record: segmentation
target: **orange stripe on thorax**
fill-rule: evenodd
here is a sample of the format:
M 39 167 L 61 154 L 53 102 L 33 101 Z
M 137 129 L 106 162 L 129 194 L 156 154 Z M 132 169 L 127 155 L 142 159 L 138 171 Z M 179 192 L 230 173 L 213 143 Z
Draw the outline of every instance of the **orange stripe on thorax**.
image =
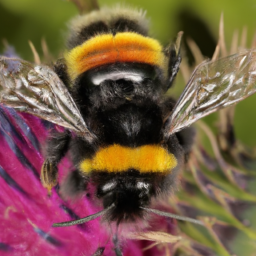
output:
M 164 70 L 166 66 L 166 58 L 162 50 L 162 46 L 154 39 L 150 38 L 131 32 L 125 32 L 123 33 L 117 33 L 116 35 L 108 34 L 99 35 L 92 38 L 68 52 L 65 57 L 67 63 L 69 75 L 73 79 L 90 69 L 103 65 L 118 62 L 132 62 L 149 64 L 158 66 Z

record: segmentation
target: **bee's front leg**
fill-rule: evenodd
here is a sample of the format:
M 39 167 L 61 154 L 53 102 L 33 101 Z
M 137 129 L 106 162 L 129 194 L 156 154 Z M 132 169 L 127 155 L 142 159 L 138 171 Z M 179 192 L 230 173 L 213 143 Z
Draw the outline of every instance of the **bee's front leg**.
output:
M 60 133 L 54 132 L 51 136 L 51 137 L 48 141 L 47 145 L 46 158 L 41 169 L 41 181 L 43 186 L 47 189 L 49 193 L 53 187 L 57 185 L 58 179 L 58 168 L 57 166 L 61 159 L 64 157 L 68 150 L 71 136 L 69 131 L 65 131 L 64 133 Z
M 167 55 L 169 59 L 168 64 L 168 82 L 167 89 L 169 89 L 172 85 L 177 74 L 178 73 L 181 61 L 182 60 L 180 52 L 181 39 L 183 34 L 183 32 L 179 32 L 177 36 L 175 44 L 172 44 L 167 47 L 166 52 Z
M 48 190 L 49 194 L 53 187 L 57 185 L 58 170 L 56 162 L 51 162 L 50 160 L 46 159 L 43 164 L 43 165 L 41 169 L 41 182 L 43 186 L 44 187 Z

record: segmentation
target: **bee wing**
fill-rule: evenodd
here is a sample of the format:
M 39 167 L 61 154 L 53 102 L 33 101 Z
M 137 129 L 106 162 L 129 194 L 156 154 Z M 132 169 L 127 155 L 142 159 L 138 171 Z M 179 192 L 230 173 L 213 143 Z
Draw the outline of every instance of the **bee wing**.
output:
M 168 136 L 181 130 L 189 126 L 196 121 L 201 118 L 222 108 L 235 104 L 256 92 L 256 49 L 251 50 L 223 58 L 213 62 L 212 61 L 203 63 L 196 68 L 191 77 L 182 94 L 176 104 L 171 114 L 165 122 L 165 134 Z
M 22 112 L 26 112 L 62 126 L 74 131 L 78 134 L 90 140 L 94 138 L 94 136 L 88 129 L 74 101 L 63 83 L 52 69 L 43 65 L 34 65 L 23 60 L 3 57 L 0 57 L 0 103 L 1 103 Z

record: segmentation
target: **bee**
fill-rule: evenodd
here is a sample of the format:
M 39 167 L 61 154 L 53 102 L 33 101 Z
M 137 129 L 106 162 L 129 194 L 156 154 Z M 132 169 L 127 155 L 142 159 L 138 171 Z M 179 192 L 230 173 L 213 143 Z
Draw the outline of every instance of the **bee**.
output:
M 172 85 L 178 72 L 181 61 L 180 47 L 181 33 L 179 33 L 175 43 L 164 48 L 157 40 L 150 37 L 148 31 L 148 23 L 144 12 L 127 8 L 117 8 L 104 8 L 76 18 L 71 21 L 67 47 L 64 57 L 56 62 L 52 68 L 44 65 L 35 65 L 20 59 L 0 57 L 0 103 L 20 111 L 28 113 L 64 127 L 64 131 L 54 133 L 47 145 L 46 159 L 41 170 L 41 180 L 44 187 L 50 191 L 58 182 L 58 164 L 69 151 L 74 168 L 61 184 L 60 192 L 63 197 L 75 197 L 86 193 L 92 184 L 94 189 L 93 200 L 101 203 L 103 210 L 94 214 L 78 220 L 56 223 L 52 226 L 59 227 L 81 224 L 101 216 L 107 221 L 119 224 L 133 222 L 145 218 L 147 214 L 153 213 L 201 224 L 199 220 L 175 215 L 152 208 L 152 203 L 171 194 L 177 186 L 178 175 L 190 153 L 194 138 L 194 129 L 190 127 L 197 120 L 224 107 L 230 106 L 246 98 L 256 91 L 256 50 L 250 50 L 214 61 L 207 61 L 198 66 L 193 73 L 177 102 L 165 94 Z

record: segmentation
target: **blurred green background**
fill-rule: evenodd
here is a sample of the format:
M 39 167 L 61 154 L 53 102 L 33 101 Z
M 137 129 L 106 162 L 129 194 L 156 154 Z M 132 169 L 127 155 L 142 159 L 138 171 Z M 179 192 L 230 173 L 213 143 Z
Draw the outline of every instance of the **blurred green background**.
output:
M 248 48 L 250 46 L 255 33 L 256 21 L 256 2 L 252 0 L 235 1 L 229 0 L 217 0 L 213 1 L 193 0 L 127 0 L 120 3 L 148 10 L 147 15 L 151 20 L 151 35 L 157 38 L 165 45 L 175 37 L 178 31 L 183 30 L 185 33 L 185 42 L 187 37 L 191 37 L 199 46 L 205 56 L 211 57 L 217 41 L 218 35 L 218 26 L 221 13 L 224 12 L 225 36 L 228 47 L 232 39 L 233 32 L 237 29 L 241 35 L 243 27 L 247 27 Z M 10 44 L 14 46 L 19 55 L 23 58 L 29 60 L 33 59 L 31 51 L 27 41 L 31 39 L 41 55 L 41 40 L 43 36 L 46 39 L 51 53 L 57 58 L 65 48 L 66 24 L 69 19 L 78 14 L 78 11 L 73 3 L 65 0 L 0 0 L 0 39 L 6 39 Z M 235 118 L 235 130 L 239 139 L 246 144 L 251 146 L 256 145 L 256 96 L 254 95 L 238 105 Z M 105 5 L 112 5 L 121 2 L 115 0 L 99 1 L 100 6 Z M 181 91 L 184 86 L 183 80 L 178 78 L 176 85 L 176 90 Z M 213 115 L 205 119 L 213 124 L 217 117 Z M 0 44 L 0 50 L 3 51 L 3 44 Z

